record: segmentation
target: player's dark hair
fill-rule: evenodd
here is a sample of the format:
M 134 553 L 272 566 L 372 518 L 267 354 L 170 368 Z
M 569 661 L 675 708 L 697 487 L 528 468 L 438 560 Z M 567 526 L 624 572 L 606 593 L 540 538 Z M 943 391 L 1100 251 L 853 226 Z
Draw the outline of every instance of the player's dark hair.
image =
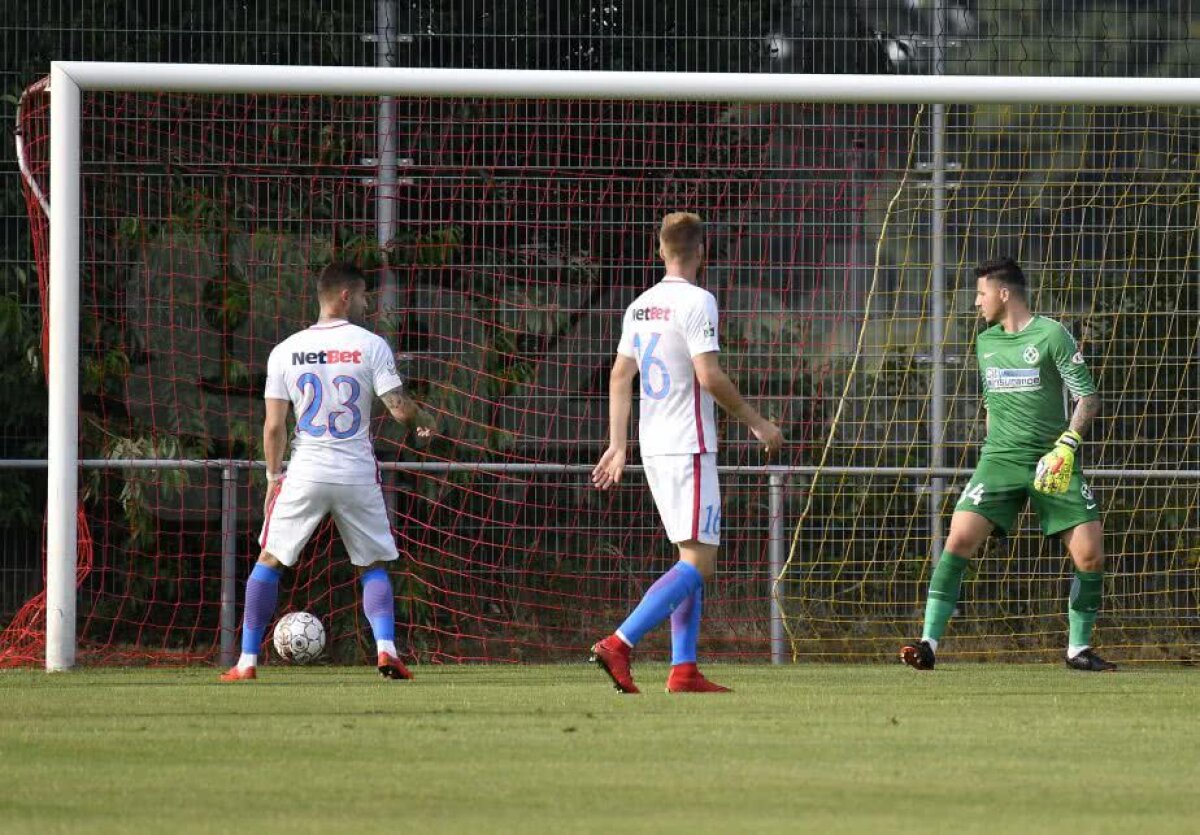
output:
M 1024 298 L 1027 294 L 1028 286 L 1024 273 L 1013 258 L 1006 256 L 983 262 L 976 269 L 976 277 L 984 277 L 1004 284 L 1008 289 Z
M 337 261 L 329 264 L 323 269 L 318 279 L 317 288 L 319 298 L 327 298 L 337 294 L 346 289 L 352 289 L 360 282 L 366 285 L 367 279 L 363 272 L 353 263 L 344 261 Z

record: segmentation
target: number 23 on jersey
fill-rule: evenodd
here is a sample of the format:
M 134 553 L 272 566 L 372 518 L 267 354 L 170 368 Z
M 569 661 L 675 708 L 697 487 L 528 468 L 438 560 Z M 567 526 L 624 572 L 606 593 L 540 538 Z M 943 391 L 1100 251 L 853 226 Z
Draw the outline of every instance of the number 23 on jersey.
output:
M 315 422 L 320 415 L 326 393 L 320 377 L 312 373 L 304 373 L 297 381 L 297 388 L 309 399 L 297 422 L 297 432 L 320 438 L 328 432 L 331 437 L 339 440 L 354 436 L 361 428 L 362 416 L 357 404 L 361 388 L 356 378 L 344 375 L 335 377 L 332 382 L 336 391 L 330 393 L 341 408 L 329 410 L 327 417 L 327 425 L 323 426 Z M 339 417 L 349 413 L 349 424 L 339 428 Z

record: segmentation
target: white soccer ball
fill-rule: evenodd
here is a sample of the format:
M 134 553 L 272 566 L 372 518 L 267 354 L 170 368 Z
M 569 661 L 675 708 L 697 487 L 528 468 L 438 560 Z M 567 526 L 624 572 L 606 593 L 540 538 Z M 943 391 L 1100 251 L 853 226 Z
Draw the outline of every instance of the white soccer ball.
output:
M 325 630 L 320 619 L 308 612 L 293 612 L 285 615 L 277 621 L 273 634 L 273 643 L 277 653 L 283 660 L 299 664 L 309 663 L 319 657 L 325 646 Z

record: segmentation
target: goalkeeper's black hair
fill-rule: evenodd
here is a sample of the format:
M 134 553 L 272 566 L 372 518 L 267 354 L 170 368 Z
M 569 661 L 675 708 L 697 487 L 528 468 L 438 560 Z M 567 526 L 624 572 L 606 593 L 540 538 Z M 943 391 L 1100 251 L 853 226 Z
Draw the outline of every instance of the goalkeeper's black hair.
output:
M 976 269 L 976 278 L 983 277 L 1003 283 L 1010 291 L 1018 294 L 1023 298 L 1027 296 L 1028 284 L 1025 275 L 1015 260 L 1007 256 L 983 262 Z
M 319 297 L 323 297 L 337 293 L 344 289 L 350 289 L 360 281 L 369 287 L 369 283 L 366 276 L 354 263 L 346 261 L 336 261 L 327 265 L 322 271 L 318 279 L 317 288 Z

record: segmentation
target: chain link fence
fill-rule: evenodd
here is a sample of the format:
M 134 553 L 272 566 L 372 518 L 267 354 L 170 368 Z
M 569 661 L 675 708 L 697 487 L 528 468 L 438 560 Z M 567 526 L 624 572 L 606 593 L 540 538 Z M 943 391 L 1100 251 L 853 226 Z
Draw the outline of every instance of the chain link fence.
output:
M 401 66 L 657 70 L 690 72 L 986 74 L 1195 77 L 1200 61 L 1200 29 L 1188 1 L 1129 3 L 1026 2 L 742 2 L 629 4 L 611 3 L 320 2 L 256 3 L 164 0 L 123 4 L 57 1 L 32 4 L 0 23 L 0 116 L 11 132 L 19 94 L 57 59 L 364 66 L 386 62 Z M 39 357 L 41 316 L 32 251 L 11 133 L 0 146 L 0 397 L 11 406 L 0 420 L 0 458 L 43 457 L 45 450 L 45 394 Z M 0 624 L 40 586 L 43 481 L 39 473 L 9 473 L 0 488 Z

